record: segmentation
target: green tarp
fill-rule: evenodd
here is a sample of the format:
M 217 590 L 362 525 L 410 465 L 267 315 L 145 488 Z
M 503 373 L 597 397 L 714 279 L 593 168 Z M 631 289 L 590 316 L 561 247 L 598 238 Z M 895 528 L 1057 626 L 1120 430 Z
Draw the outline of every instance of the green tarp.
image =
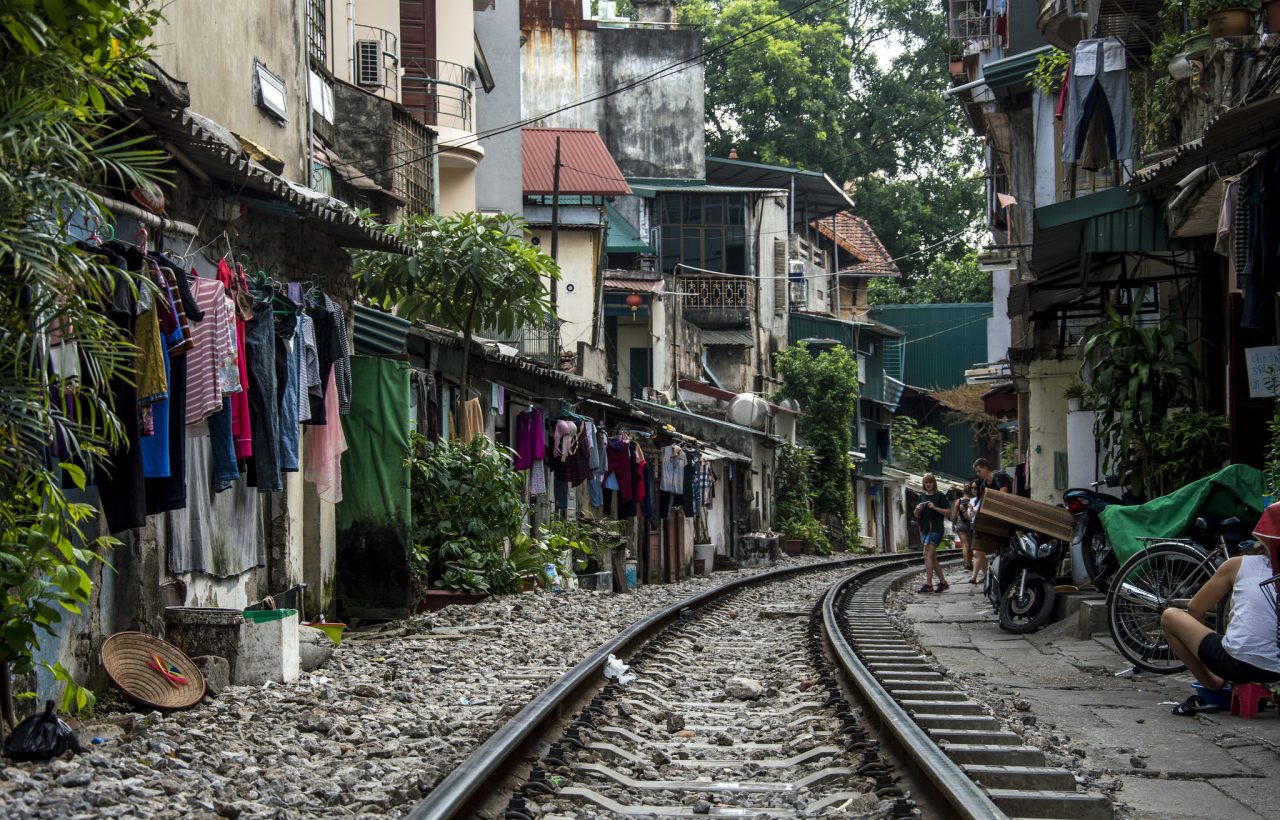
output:
M 1226 517 L 1237 516 L 1251 529 L 1265 508 L 1263 477 L 1260 471 L 1247 465 L 1231 465 L 1211 475 L 1187 485 L 1172 493 L 1137 506 L 1108 506 L 1100 515 L 1109 544 L 1122 563 L 1140 549 L 1139 537 L 1169 538 L 1186 536 L 1197 516 Z
M 411 449 L 410 392 L 410 369 L 407 362 L 367 356 L 352 356 L 352 397 L 350 414 L 342 417 L 348 448 L 342 457 L 343 500 L 336 506 L 336 563 L 335 598 L 342 616 L 398 617 L 406 613 L 413 597 L 409 569 L 411 508 L 409 471 L 404 462 Z

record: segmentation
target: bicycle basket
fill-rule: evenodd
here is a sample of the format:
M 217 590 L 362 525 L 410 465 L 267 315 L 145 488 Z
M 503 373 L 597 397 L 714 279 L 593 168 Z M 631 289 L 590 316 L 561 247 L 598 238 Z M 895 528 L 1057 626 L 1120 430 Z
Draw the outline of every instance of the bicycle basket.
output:
M 1280 648 L 1280 574 L 1277 574 L 1259 583 L 1259 585 L 1275 610 L 1277 614 L 1277 622 L 1276 633 L 1277 647 Z

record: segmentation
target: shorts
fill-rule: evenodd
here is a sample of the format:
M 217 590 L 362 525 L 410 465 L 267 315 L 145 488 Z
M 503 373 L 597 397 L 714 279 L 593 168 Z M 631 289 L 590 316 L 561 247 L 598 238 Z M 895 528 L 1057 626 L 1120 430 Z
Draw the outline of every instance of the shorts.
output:
M 929 533 L 923 533 L 921 536 L 922 545 L 930 546 L 937 546 L 941 543 L 942 537 L 942 533 L 938 532 L 933 532 Z
M 1231 657 L 1222 646 L 1222 636 L 1216 633 L 1210 633 L 1203 638 L 1197 650 L 1197 657 L 1210 671 L 1227 681 L 1233 683 L 1267 683 L 1280 681 L 1280 672 L 1269 671 Z

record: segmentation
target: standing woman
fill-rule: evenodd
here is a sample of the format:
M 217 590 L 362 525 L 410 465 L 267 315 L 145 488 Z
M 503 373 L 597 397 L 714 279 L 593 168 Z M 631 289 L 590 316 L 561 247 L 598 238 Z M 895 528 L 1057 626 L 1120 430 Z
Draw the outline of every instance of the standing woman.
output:
M 936 477 L 931 473 L 925 473 L 922 482 L 924 493 L 921 501 L 916 508 L 916 514 L 920 522 L 921 541 L 925 564 L 925 584 L 918 590 L 922 592 L 934 592 L 935 588 L 932 583 L 932 577 L 936 575 L 938 582 L 936 589 L 940 594 L 951 586 L 945 580 L 936 552 L 944 534 L 944 517 L 950 515 L 951 509 L 944 494 L 939 492 Z

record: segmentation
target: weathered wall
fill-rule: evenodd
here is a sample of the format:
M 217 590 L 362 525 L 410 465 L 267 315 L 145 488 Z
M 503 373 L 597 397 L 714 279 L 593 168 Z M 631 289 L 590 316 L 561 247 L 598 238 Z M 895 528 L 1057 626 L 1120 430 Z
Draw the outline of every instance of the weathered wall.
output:
M 700 64 L 637 87 L 545 117 L 538 125 L 597 129 L 625 176 L 643 177 L 705 178 L 705 164 L 703 68 Z M 692 57 L 701 51 L 701 33 L 693 30 L 591 29 L 554 28 L 544 21 L 524 31 L 528 39 L 522 50 L 522 117 L 529 118 L 627 84 L 682 59 Z
M 249 2 L 241 1 L 218 3 L 169 3 L 154 36 L 154 59 L 165 71 L 190 85 L 191 109 L 212 118 L 233 131 L 259 143 L 284 160 L 286 176 L 295 181 L 307 182 L 306 66 L 303 57 L 302 19 L 303 3 Z M 257 106 L 254 98 L 255 57 L 285 81 L 289 123 L 282 124 Z
M 1030 363 L 1028 372 L 1029 396 L 1029 451 L 1027 458 L 1032 499 L 1054 504 L 1061 503 L 1061 490 L 1054 487 L 1054 453 L 1068 453 L 1067 418 L 1067 403 L 1062 393 L 1079 370 L 1079 363 L 1073 359 L 1056 360 L 1050 359 L 1037 359 Z
M 648 320 L 642 317 L 633 320 L 628 317 L 619 317 L 617 333 L 618 367 L 618 382 L 615 394 L 625 399 L 644 398 L 640 395 L 633 395 L 631 389 L 631 380 L 630 351 L 634 348 L 650 348 L 650 337 Z
M 389 190 L 394 187 L 391 167 L 406 159 L 394 155 L 393 136 L 395 129 L 392 104 L 379 97 L 359 88 L 342 83 L 335 83 L 336 150 L 341 157 L 363 171 L 380 186 Z
M 487 93 L 481 88 L 477 89 L 476 117 L 478 134 L 507 125 L 518 118 L 521 110 L 521 46 L 518 2 L 503 0 L 487 10 L 475 13 L 475 29 L 494 78 L 495 88 Z M 479 210 L 519 214 L 522 206 L 522 188 L 520 174 L 513 171 L 522 167 L 521 136 L 518 128 L 484 138 L 478 143 L 485 149 L 486 159 L 476 171 L 476 202 Z
M 579 342 L 591 342 L 593 319 L 597 311 L 598 297 L 595 285 L 601 234 L 599 230 L 561 229 L 559 233 L 557 255 L 562 278 L 558 284 L 557 311 L 561 321 L 561 349 L 575 350 Z M 550 229 L 539 228 L 533 231 L 534 236 L 540 239 L 542 249 L 549 254 L 551 246 Z
M 439 166 L 439 209 L 442 214 L 451 214 L 463 212 L 475 211 L 477 206 L 476 195 L 476 170 L 475 166 L 463 167 L 446 165 L 442 156 Z

